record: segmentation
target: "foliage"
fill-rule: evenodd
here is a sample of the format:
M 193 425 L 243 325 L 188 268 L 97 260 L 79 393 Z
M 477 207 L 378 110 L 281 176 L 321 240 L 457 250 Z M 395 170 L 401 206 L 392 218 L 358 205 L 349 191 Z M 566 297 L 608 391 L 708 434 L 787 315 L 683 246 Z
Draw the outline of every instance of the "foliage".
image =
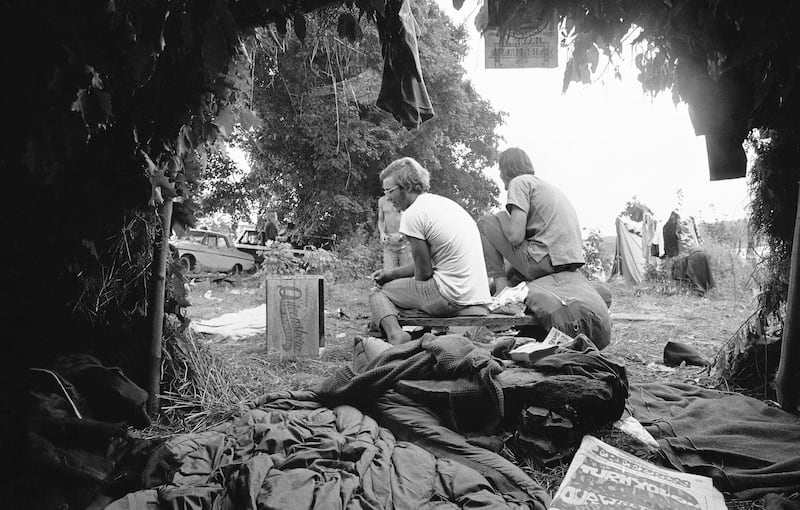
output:
M 21 257 L 33 252 L 33 257 L 12 265 L 9 283 L 24 292 L 9 311 L 21 327 L 9 334 L 22 353 L 6 356 L 18 366 L 27 367 L 27 359 L 41 359 L 57 349 L 110 349 L 102 344 L 123 335 L 113 332 L 146 320 L 150 264 L 153 246 L 163 235 L 155 208 L 161 199 L 182 196 L 186 184 L 197 178 L 209 146 L 228 131 L 229 106 L 243 99 L 244 91 L 235 88 L 235 67 L 229 64 L 238 47 L 238 36 L 250 25 L 239 23 L 224 0 L 189 2 L 64 2 L 52 0 L 37 3 L 15 2 L 3 6 L 4 19 L 13 20 L 4 32 L 9 65 L 26 77 L 26 84 L 17 88 L 5 112 L 16 120 L 3 155 L 3 166 L 9 176 L 10 209 L 19 211 L 13 252 Z M 50 316 L 41 328 L 29 328 L 35 322 L 41 323 L 42 309 Z M 129 229 L 131 217 L 141 220 Z
M 583 253 L 586 263 L 579 269 L 590 281 L 604 281 L 606 273 L 605 265 L 601 255 L 601 247 L 603 240 L 598 230 L 591 230 L 583 243 Z
M 382 246 L 376 236 L 372 235 L 366 227 L 360 227 L 349 236 L 341 240 L 337 245 L 335 252 L 337 254 L 338 262 L 332 276 L 337 281 L 354 281 L 369 277 L 373 271 L 380 268 L 382 263 Z
M 294 241 L 302 245 L 312 236 L 347 236 L 364 226 L 374 229 L 377 197 L 381 191 L 377 175 L 390 161 L 402 155 L 413 156 L 432 172 L 432 191 L 453 197 L 475 216 L 496 204 L 497 187 L 482 172 L 492 163 L 499 138 L 494 131 L 503 120 L 464 78 L 464 70 L 459 64 L 466 51 L 466 31 L 454 28 L 431 1 L 415 6 L 415 14 L 421 28 L 419 46 L 426 84 L 438 115 L 414 131 L 408 131 L 389 115 L 375 110 L 374 103 L 378 91 L 381 62 L 380 41 L 375 27 L 363 27 L 360 42 L 356 45 L 331 35 L 338 11 L 330 10 L 307 18 L 305 41 L 287 37 L 278 48 L 266 33 L 251 41 L 255 70 L 255 106 L 264 122 L 262 129 L 241 133 L 241 144 L 248 150 L 254 171 L 238 184 L 239 188 L 222 187 L 212 201 L 221 205 L 237 193 L 247 195 L 260 213 L 275 207 L 281 217 L 294 224 Z M 224 167 L 214 171 L 224 176 Z M 245 207 L 250 204 L 238 203 L 234 207 Z
M 323 274 L 336 268 L 339 263 L 337 255 L 327 250 L 321 248 L 304 250 L 302 254 L 297 253 L 289 243 L 280 243 L 272 245 L 262 252 L 263 258 L 258 272 L 258 276 L 272 275 Z
M 242 177 L 242 172 L 231 158 L 222 150 L 216 147 L 207 152 L 207 164 L 203 169 L 197 181 L 191 189 L 192 195 L 198 206 L 198 215 L 210 215 L 216 212 L 220 212 L 229 215 L 234 223 L 250 220 L 248 213 L 249 201 L 246 191 L 240 184 Z
M 795 131 L 785 131 L 766 130 L 753 133 L 749 140 L 755 156 L 750 175 L 749 183 L 752 199 L 750 206 L 750 226 L 753 231 L 765 235 L 769 248 L 769 252 L 763 264 L 765 271 L 760 297 L 760 307 L 763 315 L 779 317 L 787 297 L 794 222 L 797 214 L 798 186 L 800 175 L 797 164 L 800 153 L 800 135 Z
M 644 217 L 644 213 L 648 212 L 652 214 L 652 211 L 647 206 L 640 202 L 636 196 L 634 195 L 631 200 L 627 201 L 624 209 L 619 214 L 619 216 L 627 217 L 637 222 L 641 222 Z
M 743 219 L 728 221 L 717 221 L 713 222 L 701 221 L 697 226 L 701 238 L 705 241 L 712 240 L 717 243 L 725 245 L 738 250 L 745 248 L 748 240 L 748 235 L 747 222 Z

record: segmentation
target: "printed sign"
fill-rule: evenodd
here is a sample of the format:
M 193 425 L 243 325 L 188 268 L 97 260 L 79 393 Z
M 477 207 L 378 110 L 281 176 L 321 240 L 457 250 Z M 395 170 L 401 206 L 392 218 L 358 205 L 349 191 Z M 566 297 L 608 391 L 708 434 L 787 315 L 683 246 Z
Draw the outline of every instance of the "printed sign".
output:
M 558 42 L 557 17 L 555 13 L 552 19 L 548 22 L 539 26 L 520 27 L 502 31 L 495 28 L 486 30 L 483 35 L 485 43 L 485 68 L 489 69 L 504 68 L 558 68 Z
M 304 356 L 318 357 L 320 348 L 323 344 L 324 329 L 323 278 L 316 276 L 292 276 L 276 277 L 270 276 L 266 280 L 267 346 L 268 350 L 280 352 L 281 359 L 294 359 Z

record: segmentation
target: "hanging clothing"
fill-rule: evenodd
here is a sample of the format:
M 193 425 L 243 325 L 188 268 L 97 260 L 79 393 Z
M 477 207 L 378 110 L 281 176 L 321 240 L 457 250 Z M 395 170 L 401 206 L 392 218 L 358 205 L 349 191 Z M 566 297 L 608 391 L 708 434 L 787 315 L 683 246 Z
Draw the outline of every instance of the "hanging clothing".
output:
M 390 113 L 407 129 L 417 128 L 425 121 L 433 118 L 434 112 L 422 75 L 417 43 L 418 25 L 412 14 L 409 1 L 401 0 L 388 0 L 385 5 L 385 17 L 377 14 L 377 24 L 381 37 L 384 66 L 381 87 L 376 104 L 380 108 Z

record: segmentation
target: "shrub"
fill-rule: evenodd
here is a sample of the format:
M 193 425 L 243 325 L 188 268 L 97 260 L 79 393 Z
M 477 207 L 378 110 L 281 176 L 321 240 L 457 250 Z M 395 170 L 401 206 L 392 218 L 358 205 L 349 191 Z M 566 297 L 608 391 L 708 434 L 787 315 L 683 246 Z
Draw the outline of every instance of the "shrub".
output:
M 324 274 L 335 269 L 338 263 L 338 257 L 333 253 L 322 248 L 305 250 L 301 256 L 287 243 L 280 243 L 263 252 L 264 259 L 260 267 L 258 275 Z
M 351 281 L 370 276 L 373 271 L 382 267 L 382 247 L 379 240 L 374 234 L 361 227 L 348 237 L 342 239 L 338 242 L 334 251 L 337 260 L 332 270 L 332 276 L 334 280 Z
M 591 230 L 587 238 L 583 243 L 583 252 L 586 263 L 579 270 L 591 281 L 605 281 L 607 272 L 602 256 L 601 251 L 602 238 L 598 230 Z

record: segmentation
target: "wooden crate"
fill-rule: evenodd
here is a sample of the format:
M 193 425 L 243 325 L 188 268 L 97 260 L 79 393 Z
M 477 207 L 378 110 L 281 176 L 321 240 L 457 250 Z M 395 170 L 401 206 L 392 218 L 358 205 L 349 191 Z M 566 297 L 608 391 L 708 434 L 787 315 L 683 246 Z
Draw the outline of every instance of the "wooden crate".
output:
M 298 357 L 319 357 L 319 347 L 324 346 L 324 278 L 320 276 L 303 276 L 268 276 L 266 282 L 266 324 L 267 350 L 280 353 L 281 359 L 294 359 Z

